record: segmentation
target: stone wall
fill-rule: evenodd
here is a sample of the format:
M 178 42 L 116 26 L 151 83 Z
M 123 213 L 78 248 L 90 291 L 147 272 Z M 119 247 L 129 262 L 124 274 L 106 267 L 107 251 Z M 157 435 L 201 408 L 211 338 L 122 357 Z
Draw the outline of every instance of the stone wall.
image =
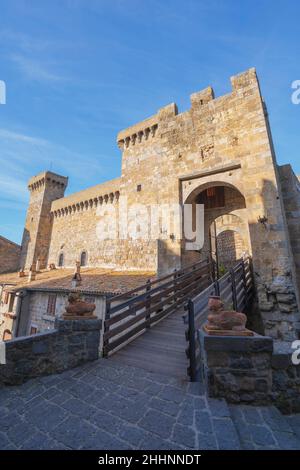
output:
M 296 413 L 300 413 L 300 365 L 296 365 L 292 363 L 292 355 L 294 351 L 291 348 L 291 343 L 275 343 L 274 352 L 272 359 L 273 384 L 272 388 L 273 392 L 273 398 L 280 411 L 286 414 Z
M 273 346 L 273 339 L 256 335 L 254 337 L 214 336 L 210 336 L 200 330 L 199 337 L 201 350 L 202 372 L 209 396 L 217 398 L 224 398 L 231 403 L 257 404 L 262 405 L 269 403 L 272 399 L 272 370 L 271 366 Z
M 99 355 L 99 347 L 101 324 L 101 320 L 73 320 L 75 321 L 57 319 L 55 325 L 56 330 L 27 337 L 21 337 L 6 342 L 6 364 L 0 366 L 0 384 L 19 384 L 29 379 L 34 377 L 56 373 L 75 367 L 88 361 L 92 361 L 97 359 Z
M 21 246 L 20 246 L 1 236 L 0 237 L 0 273 L 13 272 L 18 270 L 20 261 Z
M 292 251 L 295 262 L 298 289 L 300 289 L 300 183 L 298 178 L 294 173 L 290 165 L 284 165 L 278 167 L 280 178 L 282 191 L 283 201 L 288 228 Z

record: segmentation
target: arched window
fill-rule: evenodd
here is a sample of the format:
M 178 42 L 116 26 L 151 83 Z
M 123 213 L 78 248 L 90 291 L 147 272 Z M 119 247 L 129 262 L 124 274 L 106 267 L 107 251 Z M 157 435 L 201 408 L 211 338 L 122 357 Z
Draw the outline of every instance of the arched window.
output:
M 59 267 L 63 267 L 64 265 L 64 254 L 62 253 L 61 252 L 59 256 L 58 265 Z
M 10 330 L 6 329 L 3 334 L 3 341 L 6 341 L 12 339 L 12 335 Z
M 84 251 L 81 253 L 80 260 L 80 264 L 82 267 L 86 266 L 87 262 L 87 253 L 88 252 Z

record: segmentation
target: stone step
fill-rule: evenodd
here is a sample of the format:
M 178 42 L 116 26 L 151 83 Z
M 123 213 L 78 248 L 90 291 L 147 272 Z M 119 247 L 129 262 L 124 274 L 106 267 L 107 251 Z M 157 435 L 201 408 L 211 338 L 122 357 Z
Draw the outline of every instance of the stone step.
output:
M 229 408 L 231 416 L 239 437 L 242 449 L 267 450 L 300 450 L 300 419 L 292 421 L 292 419 L 282 415 L 276 407 L 272 406 L 259 407 L 239 405 L 230 405 Z M 298 429 L 299 434 L 295 431 L 294 427 Z
M 219 450 L 238 450 L 242 449 L 240 439 L 231 415 L 230 410 L 225 400 L 221 399 L 214 399 L 206 397 L 207 407 L 209 412 L 212 425 L 213 433 L 215 436 L 217 444 Z M 201 450 L 201 442 L 199 439 L 199 445 Z

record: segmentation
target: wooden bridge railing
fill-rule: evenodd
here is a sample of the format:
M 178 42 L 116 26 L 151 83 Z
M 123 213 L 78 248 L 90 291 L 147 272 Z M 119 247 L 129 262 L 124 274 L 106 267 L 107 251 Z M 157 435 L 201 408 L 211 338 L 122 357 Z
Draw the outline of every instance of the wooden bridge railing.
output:
M 208 314 L 208 300 L 210 295 L 219 295 L 227 308 L 242 312 L 246 311 L 253 296 L 253 281 L 251 265 L 251 260 L 248 258 L 238 261 L 234 268 L 219 279 L 214 281 L 213 283 L 188 302 L 188 314 L 184 316 L 184 322 L 188 324 L 186 332 L 186 338 L 188 345 L 186 352 L 189 362 L 188 374 L 190 377 L 191 381 L 198 381 L 200 374 L 200 347 L 197 336 L 197 330 L 202 326 L 206 319 Z
M 148 282 L 144 285 L 129 292 L 107 299 L 107 305 L 104 325 L 103 348 L 103 356 L 106 357 L 132 340 L 150 328 L 159 321 L 180 307 L 186 305 L 189 299 L 195 296 L 209 285 L 210 285 L 213 279 L 212 266 L 209 260 L 204 260 L 168 275 Z

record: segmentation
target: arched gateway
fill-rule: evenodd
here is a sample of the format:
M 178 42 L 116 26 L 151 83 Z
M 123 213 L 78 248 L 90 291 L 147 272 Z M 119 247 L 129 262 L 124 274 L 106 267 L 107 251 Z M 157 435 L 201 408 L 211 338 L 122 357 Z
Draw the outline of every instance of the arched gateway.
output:
M 220 270 L 228 269 L 234 265 L 237 260 L 245 254 L 251 254 L 251 244 L 249 234 L 249 225 L 245 198 L 235 186 L 224 181 L 212 181 L 201 184 L 191 191 L 185 200 L 184 204 L 191 204 L 193 208 L 193 230 L 196 231 L 196 205 L 202 205 L 204 212 L 204 226 L 197 227 L 197 230 L 204 230 L 204 242 L 203 247 L 199 250 L 186 250 L 186 243 L 183 243 L 182 258 L 183 266 L 204 258 L 208 256 L 212 256 L 218 264 Z

